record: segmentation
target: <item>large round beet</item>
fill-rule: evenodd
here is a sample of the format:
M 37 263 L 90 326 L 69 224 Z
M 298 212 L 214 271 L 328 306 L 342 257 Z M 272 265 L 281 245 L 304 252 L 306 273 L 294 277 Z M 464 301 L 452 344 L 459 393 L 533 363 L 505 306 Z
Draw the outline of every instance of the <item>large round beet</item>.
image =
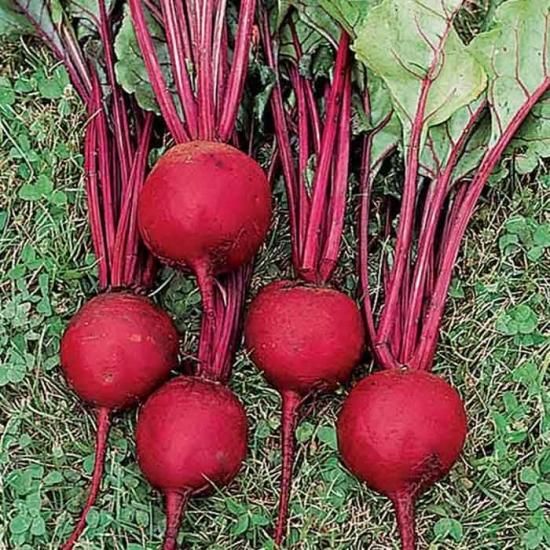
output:
M 414 522 L 414 500 L 420 492 L 447 474 L 459 456 L 463 447 L 467 430 L 466 414 L 460 397 L 456 391 L 441 378 L 424 371 L 404 369 L 378 372 L 363 379 L 352 391 L 346 400 L 338 420 L 337 432 L 339 449 L 344 463 L 355 475 L 370 487 L 390 498 L 396 507 L 404 550 L 409 550 L 415 547 Z
M 271 200 L 270 189 L 264 172 L 252 158 L 235 148 L 221 143 L 202 141 L 194 141 L 177 145 L 164 154 L 156 164 L 147 179 L 139 198 L 138 217 L 140 232 L 149 249 L 158 257 L 171 264 L 197 271 L 206 265 L 212 275 L 236 269 L 251 260 L 266 236 L 271 214 Z
M 129 293 L 104 293 L 87 302 L 72 319 L 62 338 L 60 354 L 62 367 L 69 383 L 82 399 L 96 406 L 112 410 L 125 408 L 145 397 L 168 376 L 170 370 L 177 365 L 179 339 L 177 331 L 170 317 L 147 298 Z
M 167 526 L 164 549 L 174 549 L 184 507 L 189 496 L 208 492 L 213 486 L 220 487 L 226 485 L 237 475 L 247 451 L 247 421 L 244 409 L 238 400 L 228 388 L 220 384 L 196 377 L 181 376 L 166 384 L 154 393 L 143 406 L 138 418 L 136 433 L 137 455 L 140 468 L 150 483 L 164 493 L 166 502 Z
M 359 362 L 364 346 L 364 333 L 361 315 L 357 306 L 353 300 L 339 291 L 298 282 L 281 281 L 266 286 L 252 302 L 245 323 L 245 342 L 253 360 L 269 382 L 280 392 L 282 399 L 281 438 L 282 452 L 282 467 L 278 518 L 274 535 L 275 543 L 280 545 L 285 537 L 291 485 L 295 441 L 294 434 L 300 405 L 303 399 L 316 390 L 330 390 L 348 379 L 354 366 Z
M 289 281 L 281 281 L 266 286 L 251 303 L 245 324 L 245 335 L 246 345 L 256 366 L 262 371 L 269 382 L 281 392 L 292 391 L 304 396 L 316 389 L 332 389 L 349 378 L 352 370 L 358 363 L 364 348 L 364 330 L 360 312 L 354 301 L 346 295 L 336 290 Z

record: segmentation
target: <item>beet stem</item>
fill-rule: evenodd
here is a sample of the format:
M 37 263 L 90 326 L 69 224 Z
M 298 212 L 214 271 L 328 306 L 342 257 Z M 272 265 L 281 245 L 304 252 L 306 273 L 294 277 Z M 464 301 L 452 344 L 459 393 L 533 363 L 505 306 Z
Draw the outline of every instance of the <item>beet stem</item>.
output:
M 417 340 L 423 302 L 425 281 L 427 276 L 428 260 L 436 238 L 438 224 L 449 189 L 454 171 L 469 137 L 484 111 L 486 106 L 486 102 L 482 102 L 472 114 L 463 131 L 455 143 L 443 170 L 438 176 L 434 183 L 435 189 L 429 205 L 421 233 L 418 246 L 418 256 L 416 262 L 406 318 L 406 322 L 404 334 L 404 363 L 409 360 L 414 351 Z
M 480 195 L 490 176 L 513 137 L 533 107 L 550 88 L 550 75 L 544 80 L 512 118 L 497 142 L 488 149 L 471 183 L 453 222 L 448 241 L 441 259 L 441 270 L 437 278 L 427 314 L 424 321 L 419 343 L 411 362 L 413 368 L 429 369 L 432 363 L 437 343 L 442 316 L 444 311 L 447 294 L 463 237 Z
M 150 81 L 164 119 L 169 130 L 176 142 L 180 143 L 188 140 L 189 136 L 183 123 L 179 117 L 176 107 L 168 89 L 150 31 L 142 4 L 139 0 L 130 0 L 130 11 L 140 49 L 143 55 L 144 61 Z
M 285 113 L 277 56 L 270 31 L 267 13 L 263 8 L 260 12 L 260 23 L 262 40 L 268 66 L 273 70 L 275 77 L 275 83 L 270 100 L 272 114 L 274 121 L 274 126 L 284 179 L 288 204 L 293 264 L 298 267 L 300 255 L 300 239 L 298 217 L 298 184 L 290 139 L 290 134 Z
M 234 130 L 237 117 L 238 109 L 242 96 L 248 69 L 248 61 L 253 23 L 256 5 L 256 0 L 243 0 L 240 5 L 239 17 L 235 42 L 233 61 L 228 77 L 228 81 L 224 99 L 224 105 L 219 126 L 219 136 L 222 141 L 228 141 Z
M 191 494 L 191 491 L 170 491 L 165 494 L 165 504 L 167 521 L 164 541 L 163 546 L 163 550 L 176 550 L 177 546 L 177 538 L 181 525 L 183 513 L 186 507 Z
M 298 68 L 292 65 L 289 71 L 289 75 L 296 95 L 298 111 L 298 179 L 299 183 L 298 188 L 298 214 L 297 218 L 298 224 L 299 241 L 298 245 L 300 254 L 303 253 L 302 246 L 305 239 L 305 233 L 310 212 L 310 199 L 307 188 L 306 179 L 307 169 L 310 156 L 309 129 L 309 120 L 308 111 L 304 88 L 304 79 L 299 73 Z
M 212 352 L 216 330 L 216 319 L 215 302 L 214 279 L 207 261 L 199 261 L 195 267 L 195 272 L 201 296 L 203 309 L 203 323 L 201 332 L 204 331 L 205 345 L 199 346 L 199 360 L 200 364 L 197 374 L 208 377 L 214 374 L 213 369 Z
M 415 517 L 415 509 L 414 498 L 408 493 L 401 493 L 392 498 L 395 509 L 397 518 L 397 522 L 400 534 L 402 550 L 415 550 L 416 546 Z
M 97 423 L 96 446 L 94 468 L 91 480 L 89 494 L 79 520 L 70 537 L 63 546 L 61 550 L 71 550 L 86 527 L 86 521 L 87 515 L 94 504 L 99 493 L 104 467 L 104 463 L 108 437 L 110 426 L 110 411 L 106 408 L 101 408 L 97 410 Z
M 348 72 L 349 52 L 349 37 L 344 31 L 340 39 L 336 59 L 333 82 L 329 88 L 324 128 L 321 147 L 313 181 L 313 193 L 311 201 L 311 207 L 300 266 L 300 275 L 302 279 L 312 282 L 319 278 L 320 240 L 322 233 L 322 226 L 326 219 L 328 195 L 328 189 L 335 144 L 341 119 L 343 97 L 346 92 L 346 81 Z M 311 273 L 315 274 L 312 281 Z
M 410 140 L 407 146 L 405 173 L 405 179 L 403 187 L 402 202 L 399 218 L 394 263 L 390 275 L 390 283 L 385 305 L 380 318 L 378 339 L 380 344 L 387 344 L 395 321 L 400 317 L 397 313 L 399 300 L 406 271 L 406 267 L 410 261 L 411 247 L 413 236 L 415 208 L 417 196 L 417 185 L 421 143 L 426 121 L 429 115 L 426 111 L 430 91 L 439 67 L 439 62 L 453 23 L 453 17 L 450 17 L 434 51 L 434 55 L 428 71 L 421 84 L 415 116 L 411 123 Z
M 286 534 L 291 487 L 295 448 L 294 432 L 296 427 L 298 410 L 301 402 L 301 397 L 296 393 L 292 391 L 287 391 L 282 393 L 282 409 L 281 432 L 282 458 L 282 469 L 280 487 L 280 495 L 278 517 L 274 536 L 274 540 L 277 545 L 281 544 Z
M 334 173 L 332 178 L 331 199 L 329 206 L 328 230 L 325 239 L 324 247 L 319 268 L 319 278 L 323 283 L 327 283 L 331 277 L 336 267 L 340 251 L 344 225 L 344 218 L 346 210 L 346 202 L 348 187 L 348 178 L 350 154 L 351 95 L 351 72 L 348 68 L 345 80 L 339 131 L 337 138 L 336 155 Z

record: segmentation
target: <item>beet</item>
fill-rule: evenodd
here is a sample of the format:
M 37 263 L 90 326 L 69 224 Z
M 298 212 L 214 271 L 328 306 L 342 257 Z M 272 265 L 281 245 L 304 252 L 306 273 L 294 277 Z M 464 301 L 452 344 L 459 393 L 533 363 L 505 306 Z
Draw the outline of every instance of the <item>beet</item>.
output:
M 96 408 L 98 425 L 96 440 L 96 457 L 89 495 L 78 523 L 63 549 L 71 549 L 85 527 L 87 514 L 94 503 L 100 488 L 111 413 L 131 406 L 151 393 L 169 374 L 177 364 L 179 341 L 178 333 L 169 316 L 145 297 L 123 292 L 101 294 L 87 302 L 71 320 L 62 338 L 60 354 L 62 368 L 69 384 L 81 398 Z
M 278 521 L 275 532 L 275 543 L 280 544 L 285 534 L 289 503 L 294 451 L 294 432 L 300 403 L 313 392 L 319 390 L 330 390 L 349 379 L 352 370 L 360 359 L 364 346 L 364 330 L 360 312 L 354 301 L 343 293 L 335 290 L 292 281 L 281 281 L 269 285 L 262 290 L 251 304 L 245 324 L 245 337 L 246 345 L 256 366 L 263 372 L 266 378 L 279 392 L 282 398 L 282 445 L 283 459 Z
M 365 378 L 354 388 L 345 402 L 338 420 L 337 432 L 339 449 L 344 462 L 351 472 L 373 489 L 391 499 L 396 509 L 403 550 L 412 550 L 415 546 L 414 501 L 420 493 L 448 473 L 460 454 L 464 444 L 467 430 L 466 414 L 460 397 L 456 391 L 442 379 L 428 372 L 408 369 L 392 369 L 375 373 Z
M 252 158 L 232 146 L 220 143 L 204 141 L 195 141 L 177 145 L 164 154 L 156 164 L 147 179 L 139 199 L 138 218 L 141 234 L 149 249 L 157 256 L 169 264 L 191 269 L 197 273 L 205 269 L 212 275 L 234 270 L 252 259 L 266 236 L 271 214 L 270 189 L 264 172 Z
M 136 436 L 138 463 L 147 480 L 163 493 L 166 505 L 167 521 L 164 550 L 176 549 L 176 540 L 184 507 L 190 496 L 208 493 L 213 486 L 220 487 L 227 485 L 237 474 L 245 457 L 247 448 L 247 420 L 243 406 L 228 388 L 218 383 L 196 377 L 181 376 L 165 384 L 148 399 L 142 408 L 138 418 Z
M 147 298 L 128 293 L 107 293 L 98 296 L 87 302 L 73 318 L 65 332 L 61 344 L 61 364 L 69 384 L 82 399 L 97 407 L 115 410 L 129 407 L 150 393 L 167 377 L 171 369 L 176 366 L 179 341 L 178 333 L 170 317 Z

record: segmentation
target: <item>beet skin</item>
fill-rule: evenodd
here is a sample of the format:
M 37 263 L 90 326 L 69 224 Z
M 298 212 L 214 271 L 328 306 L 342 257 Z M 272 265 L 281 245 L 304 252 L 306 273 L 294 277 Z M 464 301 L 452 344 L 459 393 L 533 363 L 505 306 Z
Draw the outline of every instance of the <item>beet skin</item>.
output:
M 467 432 L 467 421 L 463 404 L 457 392 L 441 378 L 424 371 L 404 369 L 377 372 L 365 378 L 354 388 L 345 402 L 338 420 L 337 432 L 339 449 L 344 463 L 355 475 L 373 489 L 389 497 L 395 505 L 401 534 L 403 550 L 412 550 L 415 546 L 414 519 L 414 500 L 423 490 L 447 474 L 461 453 Z
M 147 298 L 128 293 L 104 293 L 87 302 L 72 319 L 62 338 L 60 355 L 62 368 L 70 385 L 82 399 L 98 407 L 113 410 L 125 408 L 132 405 L 152 392 L 169 374 L 171 369 L 177 365 L 179 339 L 177 331 L 170 317 Z
M 167 526 L 164 550 L 176 549 L 176 540 L 184 508 L 189 496 L 206 493 L 214 487 L 221 487 L 229 483 L 237 474 L 246 455 L 247 447 L 247 421 L 244 409 L 239 401 L 229 389 L 221 384 L 197 377 L 180 376 L 161 387 L 144 404 L 138 418 L 136 436 L 138 463 L 147 480 L 164 494 L 166 504 Z
M 235 148 L 221 143 L 202 141 L 193 141 L 177 145 L 164 154 L 156 164 L 147 179 L 139 198 L 138 219 L 141 234 L 150 251 L 167 263 L 197 271 L 205 266 L 211 275 L 234 270 L 252 259 L 266 236 L 271 216 L 271 198 L 269 185 L 263 170 L 252 158 Z
M 288 281 L 281 281 L 266 286 L 251 304 L 245 324 L 245 335 L 246 345 L 256 366 L 262 370 L 267 380 L 281 392 L 290 391 L 305 396 L 317 389 L 329 390 L 348 380 L 351 372 L 360 359 L 364 348 L 364 330 L 360 312 L 354 301 L 346 295 L 336 290 Z

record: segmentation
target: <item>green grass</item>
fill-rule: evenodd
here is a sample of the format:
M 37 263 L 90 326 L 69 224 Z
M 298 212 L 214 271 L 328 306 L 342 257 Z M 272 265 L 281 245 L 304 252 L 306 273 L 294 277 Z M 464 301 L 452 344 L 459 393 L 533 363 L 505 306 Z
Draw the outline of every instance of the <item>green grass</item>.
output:
M 63 73 L 41 49 L 20 43 L 1 44 L 0 97 L 0 548 L 57 549 L 68 533 L 83 502 L 92 464 L 94 423 L 91 415 L 67 388 L 60 371 L 57 356 L 59 338 L 68 319 L 95 289 L 94 261 L 90 253 L 82 181 L 81 137 L 84 122 L 82 110 Z M 448 478 L 420 499 L 418 517 L 421 548 L 475 550 L 550 547 L 550 532 L 543 515 L 544 501 L 550 498 L 549 484 L 544 482 L 550 471 L 548 400 L 544 393 L 548 366 L 547 325 L 550 294 L 548 258 L 539 249 L 548 243 L 548 225 L 544 225 L 550 201 L 550 176 L 541 168 L 536 178 L 517 180 L 511 177 L 487 194 L 467 237 L 447 313 L 435 370 L 457 387 L 467 403 L 471 430 L 463 457 Z M 388 501 L 361 487 L 339 464 L 335 445 L 334 420 L 346 391 L 320 398 L 308 410 L 298 432 L 299 447 L 291 514 L 293 549 L 326 549 L 397 549 L 393 516 Z M 182 528 L 185 547 L 200 549 L 268 549 L 279 475 L 277 394 L 266 385 L 244 355 L 239 353 L 231 385 L 245 403 L 250 419 L 250 453 L 240 476 L 226 491 L 191 503 Z M 142 479 L 134 459 L 133 430 L 135 413 L 120 414 L 114 423 L 102 492 L 79 549 L 158 549 L 161 540 L 164 518 L 159 497 Z M 193 280 L 168 272 L 164 274 L 163 304 L 176 316 L 183 335 L 185 353 L 192 353 L 196 337 L 199 298 Z M 254 288 L 290 269 L 284 221 L 280 221 L 261 256 L 253 284 Z M 353 286 L 353 239 L 348 238 L 339 281 Z

